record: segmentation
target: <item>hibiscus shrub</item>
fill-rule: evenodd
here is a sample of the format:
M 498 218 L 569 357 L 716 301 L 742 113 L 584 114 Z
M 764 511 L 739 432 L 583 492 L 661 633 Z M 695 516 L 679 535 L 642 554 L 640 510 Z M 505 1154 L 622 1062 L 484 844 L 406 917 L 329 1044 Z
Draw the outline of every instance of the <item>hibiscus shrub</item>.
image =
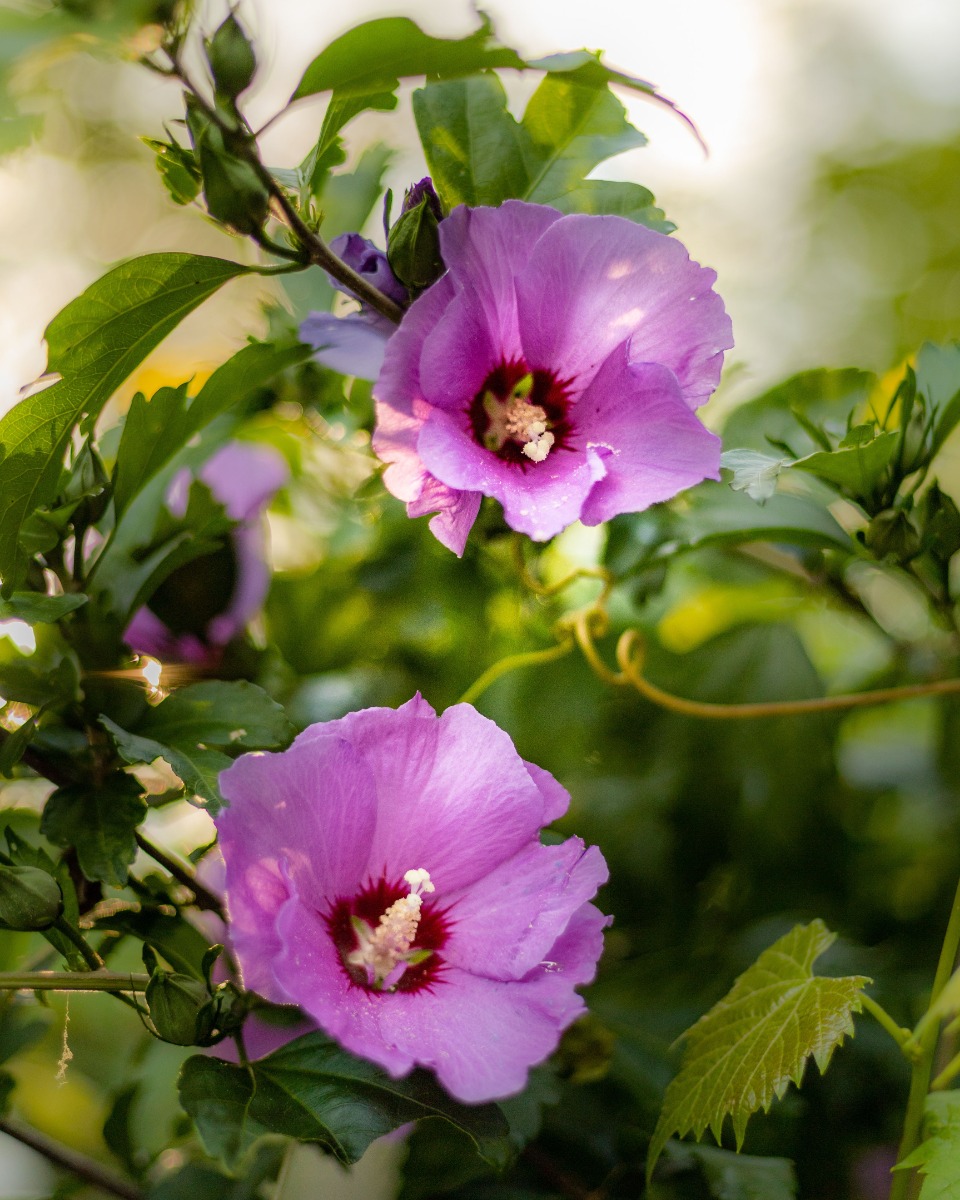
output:
M 465 39 L 436 39 L 403 17 L 373 21 L 346 32 L 311 61 L 290 102 L 325 97 L 315 144 L 297 167 L 266 167 L 242 103 L 258 59 L 237 13 L 211 32 L 168 5 L 117 17 L 125 33 L 140 26 L 141 65 L 183 91 L 184 122 L 147 141 L 173 202 L 196 205 L 224 232 L 222 258 L 169 250 L 115 265 L 47 326 L 49 383 L 0 419 L 0 621 L 0 769 L 5 779 L 0 848 L 0 1126 L 78 1180 L 126 1198 L 287 1196 L 292 1151 L 356 1163 L 378 1137 L 394 1135 L 377 1193 L 405 1197 L 877 1197 L 891 1195 L 948 1195 L 960 1185 L 954 1039 L 960 1008 L 956 758 L 960 517 L 940 455 L 960 417 L 960 347 L 926 345 L 890 378 L 855 370 L 810 370 L 732 411 L 719 438 L 697 412 L 717 388 L 733 335 L 714 271 L 693 261 L 643 186 L 591 177 L 605 159 L 643 143 L 618 97 L 630 91 L 673 109 L 655 89 L 584 51 L 529 61 L 497 41 L 487 19 Z M 249 276 L 272 277 L 267 329 L 202 381 L 176 379 L 108 408 L 155 346 L 210 295 Z M 347 159 L 345 127 L 364 111 L 392 111 L 407 80 L 428 175 L 408 187 L 394 217 L 381 146 Z M 35 1085 L 52 1094 L 59 1077 L 82 1076 L 97 1128 L 81 1149 L 59 1146 Z M 509 107 L 502 72 L 533 74 L 535 87 L 519 119 Z

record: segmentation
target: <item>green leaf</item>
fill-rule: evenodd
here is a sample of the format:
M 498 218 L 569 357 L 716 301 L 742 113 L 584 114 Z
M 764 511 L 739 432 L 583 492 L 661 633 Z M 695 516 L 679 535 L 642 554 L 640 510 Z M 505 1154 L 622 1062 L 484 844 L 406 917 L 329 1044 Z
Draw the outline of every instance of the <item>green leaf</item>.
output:
M 141 736 L 176 747 L 189 748 L 201 743 L 217 746 L 234 746 L 245 750 L 274 748 L 285 745 L 292 739 L 294 731 L 282 707 L 257 685 L 242 681 L 206 681 L 182 687 L 174 691 L 155 707 L 148 710 L 145 719 L 138 724 L 136 731 Z
M 129 764 L 149 763 L 161 757 L 172 767 L 190 794 L 198 799 L 202 806 L 215 815 L 224 804 L 218 785 L 219 774 L 231 764 L 232 760 L 220 751 L 194 747 L 183 748 L 170 746 L 126 731 L 101 714 L 100 723 L 110 734 L 118 753 Z
M 653 194 L 647 189 L 635 183 L 601 180 L 585 180 L 564 194 L 554 199 L 551 204 L 562 212 L 621 216 L 666 234 L 673 232 L 676 226 L 665 218 L 663 211 L 654 204 Z
M 735 491 L 744 491 L 748 496 L 759 504 L 763 504 L 775 494 L 778 480 L 784 466 L 789 464 L 787 459 L 773 457 L 750 449 L 733 449 L 722 453 L 720 461 L 723 468 L 732 471 L 733 477 L 729 485 Z
M 207 1151 L 232 1167 L 256 1139 L 265 1134 L 276 1133 L 319 1144 L 346 1164 L 358 1161 L 372 1141 L 407 1122 L 425 1117 L 441 1117 L 469 1135 L 483 1157 L 499 1163 L 506 1148 L 507 1123 L 496 1105 L 465 1106 L 451 1099 L 426 1072 L 418 1071 L 397 1081 L 373 1064 L 350 1056 L 319 1031 L 299 1038 L 246 1068 L 203 1056 L 188 1058 L 182 1069 L 179 1084 L 181 1104 L 194 1121 Z
M 780 493 L 775 494 L 761 507 L 742 492 L 734 492 L 725 484 L 709 481 L 695 488 L 679 505 L 682 516 L 682 533 L 690 545 L 740 543 L 760 540 L 843 549 L 849 553 L 854 547 L 851 539 L 821 502 L 812 498 Z
M 745 1155 L 715 1147 L 683 1144 L 670 1141 L 664 1149 L 672 1169 L 696 1171 L 707 1186 L 710 1196 L 718 1200 L 793 1200 L 797 1192 L 797 1182 L 792 1164 L 788 1159 Z M 651 1200 L 655 1200 L 656 1190 L 654 1186 Z
M 624 106 L 605 85 L 587 82 L 587 77 L 577 71 L 546 76 L 528 103 L 522 124 L 529 137 L 528 184 L 523 198 L 536 203 L 553 204 L 577 188 L 592 169 L 612 156 L 646 144 L 646 138 L 627 121 Z
M 936 455 L 960 419 L 960 344 L 953 343 L 944 347 L 926 343 L 921 348 L 916 357 L 916 391 L 924 398 L 928 417 L 932 424 L 933 430 L 929 455 L 931 459 Z
M 323 231 L 328 237 L 362 228 L 373 210 L 383 191 L 383 175 L 393 156 L 393 151 L 381 142 L 365 148 L 353 171 L 336 173 L 327 177 L 319 193 L 319 203 L 323 213 Z
M 508 111 L 506 94 L 498 77 L 489 72 L 469 79 L 429 84 L 413 93 L 413 110 L 431 177 L 447 211 L 459 204 L 496 206 L 507 199 L 524 197 L 529 183 L 527 156 L 530 151 L 528 135 Z
M 137 853 L 135 831 L 147 812 L 142 787 L 132 776 L 116 771 L 98 785 L 79 784 L 57 789 L 47 802 L 41 824 L 41 832 L 57 845 L 75 847 L 81 867 L 87 878 L 121 886 L 127 881 L 127 869 Z
M 910 1155 L 897 1165 L 896 1170 L 918 1168 L 923 1177 L 919 1200 L 960 1200 L 960 1091 L 938 1091 L 927 1096 L 925 1103 L 924 1126 L 925 1139 Z
M 769 453 L 772 444 L 779 448 L 786 443 L 792 458 L 798 458 L 824 447 L 804 429 L 804 420 L 816 424 L 826 423 L 841 435 L 847 428 L 849 414 L 866 406 L 876 384 L 876 378 L 870 373 L 854 369 L 834 370 L 819 369 L 798 374 L 753 400 L 736 408 L 725 422 L 723 433 L 725 446 L 749 448 Z
M 240 409 L 248 398 L 288 367 L 303 361 L 309 354 L 309 346 L 280 346 L 269 343 L 255 343 L 244 347 L 212 374 L 191 402 L 187 397 L 187 383 L 175 388 L 162 388 L 148 401 L 141 392 L 135 396 L 126 417 L 118 450 L 114 481 L 114 503 L 118 517 L 122 515 L 138 492 L 197 434 L 213 420 L 229 409 Z
M 0 575 L 9 589 L 22 577 L 26 559 L 19 545 L 20 531 L 29 514 L 53 500 L 71 430 L 82 420 L 92 422 L 111 395 L 148 354 L 192 310 L 228 280 L 246 272 L 248 268 L 220 259 L 180 253 L 160 253 L 141 257 L 114 268 L 61 311 L 47 327 L 48 370 L 63 377 L 47 389 L 26 398 L 0 420 L 0 490 L 5 500 L 0 526 Z
M 7 599 L 0 598 L 0 620 L 15 619 L 23 621 L 30 625 L 45 623 L 55 623 L 87 602 L 88 597 L 78 593 L 50 596 L 37 592 L 15 592 Z
M 196 199 L 200 191 L 202 177 L 193 152 L 181 146 L 173 138 L 168 142 L 152 138 L 144 137 L 140 139 L 155 153 L 155 164 L 171 198 L 176 204 L 184 206 Z
M 812 966 L 836 938 L 818 919 L 807 926 L 797 926 L 768 949 L 737 980 L 730 992 L 688 1031 L 680 1072 L 667 1088 L 662 1112 L 649 1149 L 648 1175 L 670 1136 L 693 1132 L 698 1141 L 708 1126 L 719 1143 L 726 1117 L 731 1117 L 738 1148 L 742 1143 L 749 1116 L 782 1096 L 791 1082 L 800 1083 L 807 1060 L 812 1056 L 823 1074 L 836 1047 L 853 1031 L 852 1013 L 861 1010 L 860 993 L 871 980 L 858 976 L 833 979 L 813 975 Z
M 0 775 L 10 778 L 16 765 L 20 760 L 33 738 L 35 733 L 40 712 L 33 714 L 17 728 L 12 733 L 4 731 L 0 745 Z
M 395 91 L 401 78 L 424 75 L 453 77 L 495 67 L 523 68 L 523 60 L 513 51 L 494 42 L 490 21 L 484 17 L 477 30 L 462 39 L 439 39 L 426 34 L 411 20 L 399 16 L 365 22 L 338 37 L 310 63 L 292 96 L 292 101 L 325 91 L 333 91 L 342 96 L 376 94 Z
M 870 440 L 854 446 L 842 447 L 831 452 L 817 451 L 793 463 L 792 468 L 807 471 L 839 487 L 852 496 L 866 498 L 871 496 L 889 466 L 898 446 L 900 435 L 898 431 L 879 432 Z

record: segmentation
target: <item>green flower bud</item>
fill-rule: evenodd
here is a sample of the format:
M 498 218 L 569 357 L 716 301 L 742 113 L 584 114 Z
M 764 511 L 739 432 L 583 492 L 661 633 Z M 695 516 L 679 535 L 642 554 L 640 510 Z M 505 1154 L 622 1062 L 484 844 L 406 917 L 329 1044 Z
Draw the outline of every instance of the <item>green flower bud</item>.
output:
M 200 1044 L 209 1036 L 214 1022 L 214 1010 L 207 987 L 198 980 L 182 974 L 165 972 L 158 969 L 154 971 L 145 992 L 150 1018 L 157 1034 L 162 1040 L 181 1046 Z
M 440 251 L 438 227 L 439 223 L 434 202 L 426 194 L 417 204 L 403 212 L 390 231 L 387 254 L 389 264 L 395 276 L 410 289 L 424 289 L 440 277 L 445 268 Z
M 269 207 L 269 192 L 249 162 L 239 157 L 226 145 L 222 131 L 212 122 L 192 98 L 187 96 L 187 124 L 202 176 L 204 200 L 210 215 L 238 232 L 247 234 L 259 230 L 266 221 Z
M 52 876 L 42 869 L 24 866 L 0 866 L 0 924 L 7 929 L 22 931 L 37 931 L 47 929 L 55 923 L 63 909 L 63 900 L 60 886 Z
M 249 86 L 255 74 L 257 65 L 253 49 L 242 28 L 231 12 L 204 47 L 217 92 L 233 101 Z

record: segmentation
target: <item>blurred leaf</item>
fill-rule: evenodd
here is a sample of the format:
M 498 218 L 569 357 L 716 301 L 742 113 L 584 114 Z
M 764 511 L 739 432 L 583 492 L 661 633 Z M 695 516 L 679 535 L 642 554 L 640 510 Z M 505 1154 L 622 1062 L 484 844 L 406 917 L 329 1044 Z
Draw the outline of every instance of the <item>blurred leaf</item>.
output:
M 466 1106 L 449 1098 L 426 1072 L 418 1071 L 397 1081 L 371 1063 L 353 1058 L 319 1032 L 301 1037 L 246 1068 L 199 1055 L 188 1059 L 180 1071 L 180 1102 L 193 1119 L 208 1152 L 233 1166 L 256 1139 L 269 1132 L 318 1143 L 345 1164 L 356 1163 L 373 1140 L 414 1119 L 440 1116 L 470 1136 L 482 1156 L 499 1163 L 507 1153 L 507 1123 L 495 1105 Z
M 46 803 L 40 829 L 55 845 L 75 847 L 82 871 L 89 878 L 122 887 L 126 883 L 128 867 L 137 854 L 135 831 L 147 812 L 142 787 L 131 775 L 115 771 L 98 784 L 76 784 L 57 789 Z
M 426 34 L 411 20 L 399 16 L 369 21 L 355 27 L 334 40 L 310 63 L 293 94 L 291 101 L 325 91 L 334 91 L 339 97 L 372 95 L 379 97 L 396 89 L 401 78 L 423 75 L 453 77 L 495 67 L 521 68 L 524 64 L 515 52 L 494 42 L 490 21 L 484 16 L 477 30 L 462 39 L 439 39 Z
M 4 731 L 0 740 L 0 775 L 10 778 L 16 765 L 20 762 L 27 748 L 33 739 L 40 713 L 33 713 L 21 725 L 12 732 Z
M 216 815 L 223 803 L 218 784 L 219 774 L 233 761 L 220 751 L 194 747 L 173 747 L 126 731 L 102 714 L 99 721 L 110 734 L 118 753 L 127 764 L 149 763 L 161 757 L 172 767 L 191 795 L 197 796 L 212 815 Z
M 7 599 L 0 598 L 0 620 L 17 619 L 32 625 L 40 623 L 56 623 L 63 617 L 85 604 L 89 600 L 87 596 L 77 593 L 50 596 L 37 592 L 15 592 Z
M 179 915 L 173 916 L 145 905 L 139 911 L 121 910 L 97 920 L 97 929 L 112 930 L 135 938 L 154 947 L 176 970 L 194 975 L 198 980 L 203 978 L 203 959 L 209 948 L 209 942 L 190 921 Z
M 738 978 L 731 990 L 685 1034 L 686 1047 L 680 1071 L 668 1088 L 648 1154 L 649 1175 L 669 1137 L 693 1132 L 698 1140 L 708 1126 L 719 1143 L 727 1115 L 732 1118 L 735 1137 L 740 1147 L 750 1115 L 784 1095 L 790 1082 L 800 1084 L 807 1059 L 813 1056 L 822 1075 L 835 1049 L 853 1029 L 852 1013 L 861 1009 L 860 993 L 870 980 L 860 976 L 832 979 L 813 975 L 813 964 L 837 938 L 818 919 L 806 926 L 797 926 L 760 955 L 759 960 Z
M 733 472 L 733 478 L 730 482 L 730 487 L 735 491 L 744 491 L 751 499 L 762 504 L 773 496 L 776 491 L 777 483 L 782 470 L 789 460 L 782 458 L 775 458 L 757 451 L 746 449 L 734 449 L 722 452 L 720 461 L 722 467 Z
M 213 420 L 229 409 L 240 410 L 247 399 L 285 369 L 305 360 L 310 348 L 300 345 L 286 346 L 269 343 L 254 343 L 244 347 L 213 373 L 191 402 L 187 395 L 188 383 L 177 388 L 163 387 L 148 401 L 142 393 L 135 395 L 125 419 L 115 467 L 114 499 L 117 515 L 122 515 L 134 497 L 190 440 Z
M 11 1103 L 12 1097 L 16 1084 L 14 1077 L 5 1071 L 0 1071 L 0 1116 L 6 1115 Z
M 655 205 L 653 194 L 646 188 L 634 183 L 604 180 L 593 180 L 587 179 L 550 203 L 562 212 L 618 215 L 666 234 L 673 232 L 676 227 L 673 222 L 666 219 L 662 210 Z
M 16 660 L 0 663 L 0 693 L 7 699 L 39 707 L 77 698 L 78 672 L 76 663 L 72 657 L 64 656 L 53 664 L 32 659 Z
M 849 553 L 854 547 L 852 541 L 823 504 L 811 498 L 777 493 L 761 507 L 742 492 L 733 492 L 725 484 L 708 481 L 689 493 L 677 507 L 681 515 L 680 533 L 690 545 L 696 546 L 717 543 L 737 543 L 761 540 L 844 549 Z
M 242 1177 L 228 1176 L 208 1162 L 188 1163 L 169 1173 L 153 1184 L 147 1194 L 147 1200 L 255 1200 L 263 1195 L 260 1185 L 276 1179 L 290 1147 L 286 1139 L 275 1138 L 258 1145 L 245 1163 Z
M 48 372 L 58 372 L 63 377 L 50 387 L 23 400 L 0 420 L 0 490 L 6 499 L 0 519 L 0 573 L 8 591 L 20 580 L 26 560 L 19 544 L 20 529 L 31 512 L 52 500 L 71 430 L 82 420 L 92 424 L 105 402 L 152 349 L 192 310 L 230 279 L 249 269 L 221 259 L 178 253 L 144 255 L 114 268 L 63 309 L 47 328 Z
M 40 1014 L 36 1008 L 16 1005 L 5 1004 L 0 1012 L 0 1065 L 5 1063 L 41 1040 L 49 1027 L 49 1013 Z
M 202 177 L 193 152 L 181 146 L 173 138 L 168 142 L 143 136 L 142 141 L 155 153 L 155 163 L 169 194 L 175 203 L 182 206 L 189 204 L 196 199 L 200 192 Z
M 136 1144 L 131 1127 L 132 1111 L 139 1097 L 141 1083 L 135 1082 L 124 1086 L 116 1093 L 103 1127 L 103 1138 L 110 1150 L 134 1178 L 139 1178 L 141 1174 L 141 1165 L 138 1159 Z
M 703 1179 L 715 1200 L 793 1200 L 797 1193 L 797 1183 L 792 1163 L 785 1159 L 744 1155 L 715 1147 L 676 1143 L 671 1141 L 664 1148 L 669 1173 L 687 1170 L 696 1171 Z M 660 1189 L 654 1183 L 650 1200 L 655 1200 Z
M 917 391 L 926 401 L 927 417 L 932 427 L 930 459 L 936 455 L 960 419 L 960 344 L 954 343 L 942 346 L 925 343 L 917 353 L 915 370 Z
M 319 194 L 319 203 L 323 213 L 322 228 L 328 237 L 362 228 L 383 192 L 383 175 L 393 156 L 393 150 L 382 143 L 376 143 L 363 151 L 353 171 L 336 173 L 327 177 Z
M 894 1169 L 900 1170 L 918 1168 L 924 1179 L 918 1200 L 955 1200 L 960 1194 L 960 1091 L 936 1091 L 927 1096 L 925 1103 L 924 1126 L 925 1140 Z
M 282 707 L 259 687 L 245 680 L 235 681 L 206 681 L 178 688 L 155 707 L 148 709 L 144 719 L 135 729 L 141 736 L 176 747 L 190 748 L 202 743 L 218 746 L 233 746 L 246 750 L 275 748 L 286 745 L 295 733 Z
M 804 421 L 816 423 L 827 422 L 840 436 L 846 430 L 849 414 L 865 407 L 876 384 L 876 378 L 868 372 L 852 369 L 836 370 L 818 369 L 798 374 L 753 400 L 739 406 L 730 414 L 723 427 L 724 445 L 733 448 L 749 448 L 769 453 L 771 445 L 788 447 L 791 456 L 797 458 L 824 448 L 804 427 Z

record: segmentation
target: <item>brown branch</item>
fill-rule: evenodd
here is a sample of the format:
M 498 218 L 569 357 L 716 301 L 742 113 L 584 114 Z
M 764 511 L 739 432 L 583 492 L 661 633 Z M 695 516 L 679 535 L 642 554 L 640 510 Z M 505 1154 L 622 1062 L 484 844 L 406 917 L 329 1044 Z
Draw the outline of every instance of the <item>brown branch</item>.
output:
M 222 919 L 226 919 L 225 913 L 221 899 L 212 891 L 199 882 L 194 873 L 189 870 L 152 843 L 137 829 L 135 836 L 138 845 L 144 852 L 161 866 L 178 882 L 192 892 L 197 907 L 203 910 L 212 912 Z

